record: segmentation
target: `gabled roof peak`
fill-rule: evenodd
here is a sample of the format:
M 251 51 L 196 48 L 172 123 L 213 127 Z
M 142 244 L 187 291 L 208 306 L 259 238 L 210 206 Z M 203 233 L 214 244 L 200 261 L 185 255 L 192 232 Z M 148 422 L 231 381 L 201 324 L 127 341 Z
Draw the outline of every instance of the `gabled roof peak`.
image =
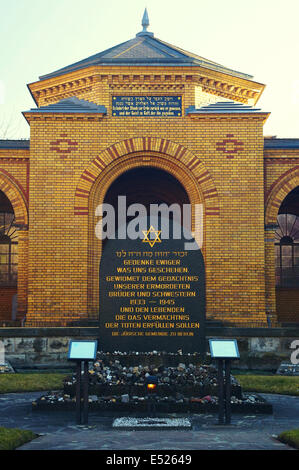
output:
M 142 20 L 142 31 L 136 34 L 136 37 L 79 61 L 48 74 L 38 77 L 42 80 L 48 79 L 79 70 L 91 66 L 130 66 L 177 67 L 201 67 L 250 81 L 253 77 L 247 74 L 241 73 L 223 66 L 217 63 L 156 38 L 153 33 L 148 31 L 149 23 L 150 25 L 147 9 L 145 8 Z

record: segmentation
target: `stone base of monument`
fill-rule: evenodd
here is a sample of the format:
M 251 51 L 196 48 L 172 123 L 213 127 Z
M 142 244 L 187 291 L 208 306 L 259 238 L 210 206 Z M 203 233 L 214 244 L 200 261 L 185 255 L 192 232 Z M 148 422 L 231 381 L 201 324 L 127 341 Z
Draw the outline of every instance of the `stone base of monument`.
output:
M 153 351 L 148 353 L 130 353 L 126 354 L 114 353 L 98 353 L 96 362 L 89 369 L 89 394 L 101 397 L 127 394 L 131 397 L 143 397 L 146 393 L 145 381 L 146 375 L 153 375 L 158 377 L 158 395 L 166 397 L 203 397 L 211 395 L 218 395 L 217 368 L 210 364 L 203 364 L 199 354 L 178 354 Z M 74 376 L 64 382 L 64 393 L 74 398 L 76 391 L 76 380 Z M 231 394 L 238 398 L 242 397 L 241 387 L 235 378 L 231 376 L 232 388 Z
M 185 397 L 203 397 L 211 395 L 218 395 L 218 386 L 212 385 L 171 385 L 159 385 L 159 395 L 162 397 L 181 395 Z M 133 385 L 95 384 L 90 384 L 89 391 L 90 395 L 102 396 L 115 395 L 123 395 L 127 394 L 132 397 L 133 396 L 141 397 L 146 395 L 146 390 L 144 386 Z M 74 398 L 76 392 L 75 384 L 69 385 L 65 383 L 64 392 Z M 238 398 L 242 398 L 242 391 L 240 386 L 235 383 L 232 387 L 232 395 Z
M 157 413 L 162 413 L 166 415 L 172 413 L 218 413 L 218 371 L 214 365 L 201 363 L 198 355 L 192 354 L 188 355 L 161 353 L 154 351 L 146 354 L 140 354 L 98 353 L 96 361 L 90 364 L 89 371 L 89 409 L 100 413 L 129 414 L 146 415 L 148 407 L 147 398 L 146 377 L 151 376 L 157 376 L 157 392 L 155 397 Z M 65 378 L 63 392 L 48 392 L 33 403 L 33 410 L 52 410 L 64 411 L 75 409 L 76 382 L 76 375 Z M 232 413 L 250 413 L 254 414 L 267 413 L 272 413 L 272 406 L 257 394 L 243 394 L 240 385 L 235 378 L 231 375 L 232 393 L 231 392 Z
M 195 414 L 218 413 L 218 397 L 214 396 L 201 397 L 194 397 L 177 400 L 166 397 L 158 397 L 156 399 L 156 409 L 157 413 L 170 414 L 176 413 L 181 414 L 190 413 Z M 145 415 L 148 411 L 148 405 L 146 400 L 142 397 L 135 397 L 124 402 L 122 396 L 102 397 L 89 396 L 89 410 L 106 415 L 135 413 Z M 244 393 L 242 399 L 232 397 L 231 402 L 231 413 L 272 414 L 273 410 L 272 405 L 259 395 L 252 393 Z M 50 392 L 40 397 L 31 404 L 34 411 L 75 411 L 75 399 L 60 392 Z
M 112 426 L 114 429 L 127 430 L 187 430 L 191 430 L 192 426 L 190 420 L 187 418 L 151 418 L 147 417 L 141 418 L 122 417 L 114 419 Z

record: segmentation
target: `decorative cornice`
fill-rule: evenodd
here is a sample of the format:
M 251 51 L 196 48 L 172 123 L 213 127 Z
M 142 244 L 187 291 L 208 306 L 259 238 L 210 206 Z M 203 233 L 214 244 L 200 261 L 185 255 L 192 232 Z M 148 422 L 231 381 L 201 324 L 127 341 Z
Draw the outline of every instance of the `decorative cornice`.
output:
M 264 122 L 267 118 L 269 114 L 267 113 L 257 113 L 254 115 L 250 114 L 252 113 L 248 113 L 236 114 L 238 113 L 231 114 L 227 113 L 227 114 L 218 113 L 220 114 L 213 113 L 215 114 L 202 114 L 198 115 L 191 113 L 187 115 L 187 117 L 193 120 L 206 120 L 206 119 L 218 121 L 223 120 L 237 121 L 242 120 L 247 120 L 255 121 L 259 120 Z
M 171 84 L 150 84 L 144 83 L 146 84 L 109 84 L 109 89 L 112 90 L 124 90 L 133 91 L 131 90 L 154 91 L 158 90 L 165 91 L 181 91 L 185 89 L 185 85 L 183 84 L 179 84 L 175 85 Z
M 213 94 L 244 103 L 248 103 L 248 100 L 253 99 L 255 103 L 259 95 L 259 91 L 249 89 L 238 85 L 229 83 L 229 81 L 223 81 L 216 79 L 205 77 L 199 77 L 198 84 L 202 86 L 202 90 L 207 93 Z
M 37 114 L 28 112 L 24 112 L 23 114 L 28 122 L 33 121 L 54 121 L 52 120 L 61 121 L 101 121 L 105 117 L 105 113 L 90 114 L 76 113 L 78 114 L 58 113 L 53 113 Z
M 234 100 L 244 104 L 247 104 L 248 102 L 248 98 L 240 96 L 236 93 L 228 93 L 223 91 L 218 87 L 217 89 L 216 87 L 214 88 L 203 87 L 202 90 L 203 91 L 210 94 L 225 98 Z
M 12 157 L 7 157 L 7 152 L 3 158 L 0 151 L 0 162 L 3 163 L 20 163 L 27 164 L 28 160 L 29 160 L 29 154 L 28 156 L 28 157 L 24 157 L 20 158 L 21 157 L 16 157 L 10 156 Z M 27 152 L 29 153 L 29 151 Z
M 38 87 L 38 84 L 43 85 L 43 82 L 38 82 L 29 86 L 31 92 L 37 104 L 41 99 L 47 102 L 59 101 L 61 99 L 69 97 L 76 95 L 80 95 L 87 92 L 92 90 L 92 85 L 96 78 L 91 75 L 86 77 L 69 80 L 47 86 Z
M 74 96 L 74 92 L 70 92 L 66 93 L 60 94 L 50 97 L 48 97 L 44 99 L 45 103 L 51 103 L 64 99 Z M 88 87 L 80 89 L 76 89 L 75 92 L 76 96 L 79 96 L 86 93 L 91 91 L 92 89 L 91 85 L 90 87 Z
M 156 70 L 150 73 L 145 68 L 140 70 L 140 67 L 130 67 L 120 73 L 117 69 L 112 67 L 105 70 L 100 70 L 100 67 L 91 67 L 88 72 L 85 68 L 85 76 L 80 76 L 80 72 L 65 75 L 29 84 L 28 86 L 33 97 L 38 104 L 41 101 L 50 103 L 64 98 L 83 94 L 91 91 L 95 83 L 102 82 L 108 83 L 109 87 L 124 87 L 128 86 L 136 89 L 142 85 L 146 89 L 154 89 L 150 87 L 157 86 L 167 90 L 167 87 L 182 86 L 189 84 L 196 86 L 200 86 L 204 92 L 247 104 L 251 100 L 254 105 L 264 89 L 264 85 L 202 68 L 188 72 L 179 67 L 177 71 L 173 70 L 168 71 L 164 68 L 163 73 Z

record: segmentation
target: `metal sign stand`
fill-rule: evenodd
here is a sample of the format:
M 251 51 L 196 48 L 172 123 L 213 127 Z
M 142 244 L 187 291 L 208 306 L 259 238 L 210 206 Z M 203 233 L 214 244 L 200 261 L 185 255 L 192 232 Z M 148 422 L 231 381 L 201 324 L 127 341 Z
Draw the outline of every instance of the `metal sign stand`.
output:
M 229 359 L 224 360 L 219 358 L 218 363 L 218 377 L 219 399 L 218 424 L 231 424 L 231 382 L 230 378 L 231 366 L 231 360 Z M 225 369 L 225 375 L 222 373 Z
M 81 375 L 82 363 L 81 361 L 77 361 L 76 378 L 76 422 L 77 424 L 81 424 Z
M 88 424 L 88 419 L 89 395 L 88 391 L 89 379 L 89 370 L 88 363 L 95 360 L 97 351 L 97 340 L 71 340 L 69 344 L 68 359 L 76 362 L 76 423 L 79 425 L 84 424 Z M 82 419 L 82 391 L 83 393 L 83 422 Z M 83 365 L 83 378 L 82 375 L 82 363 Z
M 231 424 L 231 360 L 235 360 L 240 358 L 237 341 L 234 339 L 209 339 L 211 357 L 217 360 L 218 366 L 218 397 L 219 401 L 218 412 L 218 424 L 222 425 L 225 424 Z
M 76 386 L 76 423 L 79 425 L 84 424 L 88 424 L 88 379 L 89 381 L 88 372 L 88 361 L 84 360 L 85 361 L 78 360 L 77 363 Z M 83 422 L 82 419 L 82 390 L 83 392 Z M 83 385 L 82 382 L 82 362 L 83 364 Z
M 224 389 L 223 368 L 223 363 L 224 361 L 220 359 L 219 361 L 218 359 L 218 424 L 224 424 Z
M 225 424 L 231 424 L 231 360 L 229 359 L 225 361 L 225 412 Z

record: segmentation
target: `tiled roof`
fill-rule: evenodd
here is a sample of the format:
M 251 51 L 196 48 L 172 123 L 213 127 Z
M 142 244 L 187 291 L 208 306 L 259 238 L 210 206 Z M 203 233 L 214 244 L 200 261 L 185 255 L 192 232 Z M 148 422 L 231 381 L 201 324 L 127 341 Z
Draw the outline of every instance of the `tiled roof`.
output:
M 86 100 L 79 99 L 75 97 L 71 97 L 59 101 L 59 102 L 37 108 L 30 109 L 30 110 L 26 112 L 35 113 L 101 113 L 106 114 L 107 110 L 105 106 L 95 104 Z
M 264 148 L 267 149 L 299 149 L 299 138 L 265 138 L 264 141 Z
M 245 105 L 241 103 L 237 103 L 233 101 L 220 101 L 215 103 L 206 105 L 199 108 L 195 108 L 195 106 L 191 106 L 186 109 L 186 114 L 202 114 L 213 113 L 217 114 L 222 113 L 244 113 L 261 112 L 261 109 L 255 108 L 251 106 Z
M 153 33 L 143 31 L 137 34 L 135 38 L 120 44 L 82 60 L 40 77 L 41 80 L 47 79 L 78 70 L 86 67 L 99 65 L 103 66 L 107 65 L 130 66 L 199 66 L 214 70 L 245 79 L 253 79 L 251 75 L 244 74 L 225 67 L 219 64 L 165 42 L 153 36 Z
M 4 140 L 0 140 L 0 149 L 29 149 L 30 147 L 30 140 L 28 139 L 17 140 L 3 139 Z

